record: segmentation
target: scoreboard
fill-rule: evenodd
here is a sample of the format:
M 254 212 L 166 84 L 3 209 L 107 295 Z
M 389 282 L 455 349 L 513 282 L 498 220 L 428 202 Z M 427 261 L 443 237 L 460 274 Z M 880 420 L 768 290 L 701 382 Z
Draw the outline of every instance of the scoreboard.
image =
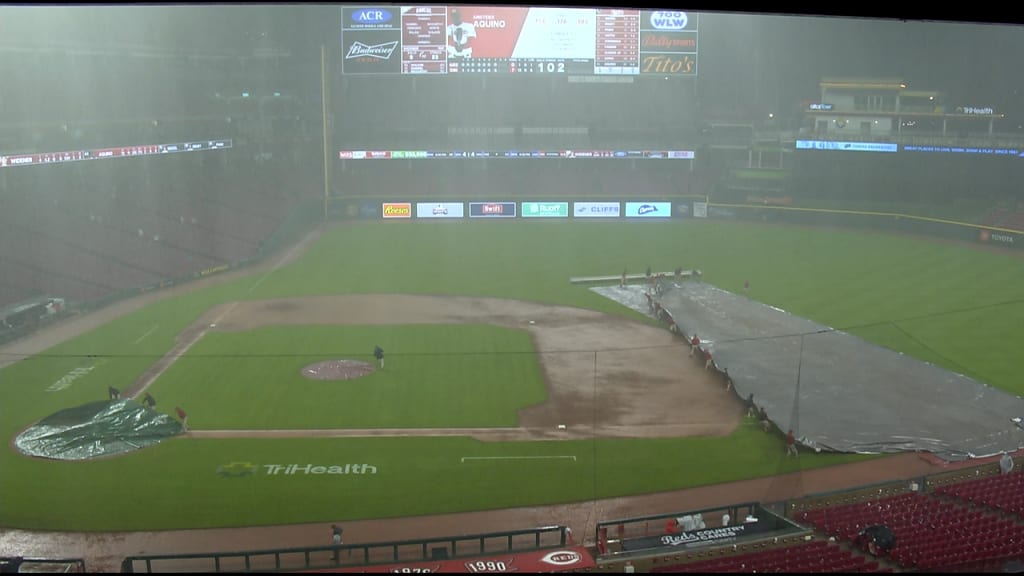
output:
M 690 12 L 621 9 L 504 6 L 382 6 L 342 6 L 341 46 L 342 73 L 348 75 L 454 75 L 495 74 L 630 75 L 693 76 L 697 75 L 698 14 Z

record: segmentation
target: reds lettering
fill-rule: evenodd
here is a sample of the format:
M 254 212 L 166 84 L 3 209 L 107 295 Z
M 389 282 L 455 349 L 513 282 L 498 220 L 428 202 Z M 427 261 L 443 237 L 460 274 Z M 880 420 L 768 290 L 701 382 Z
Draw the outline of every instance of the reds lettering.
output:
M 690 74 L 694 73 L 696 62 L 691 56 L 685 55 L 681 57 L 677 57 L 668 55 L 649 55 L 643 57 L 641 69 L 641 73 L 670 74 Z
M 504 210 L 504 206 L 500 204 L 486 204 L 482 206 L 482 214 L 503 214 Z

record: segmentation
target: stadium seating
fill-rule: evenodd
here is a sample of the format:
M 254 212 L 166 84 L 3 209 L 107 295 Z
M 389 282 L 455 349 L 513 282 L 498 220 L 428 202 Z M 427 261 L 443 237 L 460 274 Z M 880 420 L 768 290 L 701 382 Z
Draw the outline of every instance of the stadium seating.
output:
M 970 562 L 1001 557 L 1011 554 L 1024 553 L 1024 527 L 1011 520 L 997 517 L 990 513 L 918 493 L 908 493 L 870 501 L 802 512 L 795 518 L 841 540 L 852 542 L 863 528 L 874 525 L 886 525 L 896 534 L 896 545 L 889 555 L 902 568 L 934 569 Z
M 935 493 L 971 503 L 994 508 L 1020 516 L 1024 516 L 1024 475 L 1019 470 L 1012 473 L 986 477 L 974 480 L 937 487 Z

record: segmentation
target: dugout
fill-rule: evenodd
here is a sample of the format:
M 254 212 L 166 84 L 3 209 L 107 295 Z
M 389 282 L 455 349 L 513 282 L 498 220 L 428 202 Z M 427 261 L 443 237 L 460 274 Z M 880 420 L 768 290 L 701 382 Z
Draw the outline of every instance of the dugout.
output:
M 628 559 L 632 560 L 711 549 L 754 542 L 766 539 L 793 538 L 809 533 L 807 529 L 757 502 L 746 502 L 737 504 L 703 509 L 604 521 L 597 523 L 595 535 L 598 559 L 602 562 Z M 701 519 L 699 524 L 686 526 L 687 519 Z M 728 514 L 728 523 L 723 522 Z

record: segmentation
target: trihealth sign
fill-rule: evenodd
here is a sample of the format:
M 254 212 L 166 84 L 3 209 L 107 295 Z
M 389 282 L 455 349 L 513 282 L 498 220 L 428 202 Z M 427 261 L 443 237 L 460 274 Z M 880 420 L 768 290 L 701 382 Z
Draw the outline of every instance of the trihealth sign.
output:
M 521 206 L 522 213 L 522 217 L 526 218 L 543 217 L 548 217 L 567 218 L 569 213 L 569 207 L 568 202 L 523 202 Z
M 602 218 L 618 218 L 621 214 L 621 206 L 619 202 L 573 202 L 573 217 Z
M 671 202 L 626 202 L 626 217 L 659 218 L 669 218 L 672 214 Z
M 419 202 L 416 206 L 416 218 L 464 218 L 464 207 L 463 203 L 437 203 Z
M 384 219 L 395 218 L 411 218 L 412 212 L 411 203 L 382 203 L 382 215 Z
M 233 462 L 216 467 L 216 473 L 221 477 L 241 477 L 261 474 L 265 475 L 286 476 L 329 475 L 372 475 L 377 473 L 376 466 L 365 464 L 326 465 L 304 464 L 269 464 L 259 465 L 249 462 Z

